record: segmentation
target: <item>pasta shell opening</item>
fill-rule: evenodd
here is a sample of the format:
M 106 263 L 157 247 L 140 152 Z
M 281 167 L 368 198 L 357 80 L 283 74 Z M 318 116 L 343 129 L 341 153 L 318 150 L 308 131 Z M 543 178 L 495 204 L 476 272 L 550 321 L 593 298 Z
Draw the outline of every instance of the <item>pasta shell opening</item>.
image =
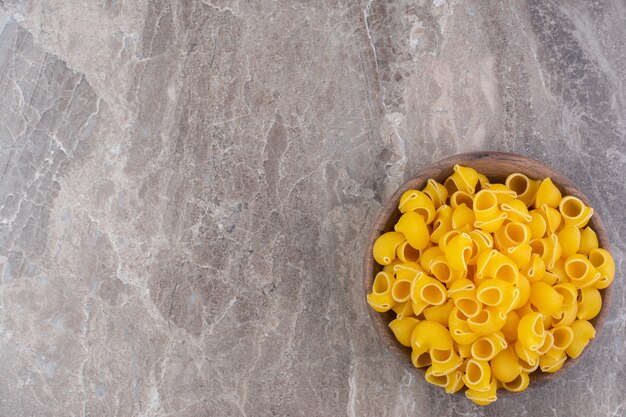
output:
M 483 360 L 487 361 L 492 359 L 496 353 L 496 348 L 493 342 L 488 338 L 480 338 L 472 344 L 471 352 L 473 357 L 479 360 Z
M 446 299 L 446 294 L 442 291 L 440 287 L 432 284 L 426 284 L 422 289 L 420 294 L 421 298 L 429 304 L 436 305 L 440 305 L 444 303 Z
M 404 302 L 410 299 L 411 287 L 411 281 L 405 280 L 397 280 L 394 284 L 392 288 L 392 296 L 395 301 L 400 302 Z
M 521 223 L 516 222 L 512 222 L 505 226 L 505 232 L 507 236 L 514 244 L 518 245 L 526 242 L 530 240 L 530 232 L 527 226 Z
M 442 363 L 447 361 L 451 359 L 454 353 L 452 349 L 432 349 L 430 353 L 432 361 L 436 361 Z
M 460 313 L 461 313 L 467 317 L 474 317 L 479 314 L 481 310 L 481 306 L 476 300 L 469 298 L 460 298 L 456 300 L 456 305 L 458 308 Z
M 418 368 L 429 366 L 430 366 L 432 362 L 431 361 L 430 355 L 428 351 L 421 352 L 414 350 L 412 352 L 411 359 L 414 366 Z
M 558 284 L 553 287 L 563 298 L 562 302 L 563 306 L 567 306 L 577 301 L 577 290 L 572 284 L 568 283 L 564 283 L 562 284 Z
M 478 300 L 485 304 L 492 306 L 498 306 L 502 301 L 502 297 L 503 297 L 501 289 L 496 287 L 491 287 L 493 288 L 488 288 L 478 292 Z
M 528 373 L 522 371 L 512 382 L 503 383 L 503 387 L 507 390 L 513 392 L 520 392 L 524 390 L 528 387 L 529 383 L 529 378 Z
M 450 204 L 454 209 L 464 203 L 470 209 L 473 207 L 474 203 L 472 196 L 466 192 L 462 191 L 456 191 L 450 198 Z
M 518 173 L 514 173 L 509 175 L 505 181 L 505 185 L 513 191 L 519 196 L 525 195 L 529 190 L 530 186 L 530 182 L 528 177 L 522 174 Z
M 518 271 L 513 265 L 507 264 L 502 264 L 497 269 L 494 274 L 494 278 L 502 280 L 511 284 L 516 284 L 518 276 Z
M 398 246 L 397 251 L 397 257 L 403 262 L 416 262 L 420 259 L 421 251 L 412 247 L 407 240 Z
M 545 354 L 553 347 L 554 339 L 553 334 L 549 332 L 544 332 L 545 337 L 544 340 L 543 344 L 537 349 L 537 353 L 541 355 Z
M 566 272 L 570 278 L 576 280 L 580 280 L 584 278 L 589 272 L 589 266 L 584 260 L 580 259 L 568 259 L 565 265 Z
M 448 194 L 451 195 L 455 193 L 457 191 L 459 191 L 459 187 L 458 187 L 455 179 L 452 175 L 444 181 L 444 185 L 447 190 Z
M 476 194 L 475 198 L 473 202 L 474 206 L 474 210 L 478 212 L 485 212 L 489 210 L 497 207 L 498 203 L 497 198 L 494 193 L 484 190 Z
M 559 206 L 561 213 L 566 220 L 574 220 L 583 214 L 584 205 L 581 200 L 573 196 L 569 196 L 562 199 Z
M 436 278 L 442 282 L 447 282 L 450 278 L 450 269 L 448 265 L 444 263 L 439 263 L 431 265 L 431 270 L 433 274 Z
M 566 326 L 559 326 L 551 330 L 553 338 L 553 345 L 556 349 L 560 350 L 564 350 L 569 347 L 573 340 L 574 336 L 574 332 L 570 327 Z
M 390 278 L 388 274 L 383 272 L 379 272 L 375 277 L 372 289 L 373 294 L 384 294 L 388 292 L 390 288 Z
M 425 378 L 428 382 L 434 385 L 442 387 L 446 387 L 447 383 L 448 383 L 448 379 L 447 375 L 436 375 L 432 373 L 432 368 L 429 368 L 429 372 L 426 373 Z

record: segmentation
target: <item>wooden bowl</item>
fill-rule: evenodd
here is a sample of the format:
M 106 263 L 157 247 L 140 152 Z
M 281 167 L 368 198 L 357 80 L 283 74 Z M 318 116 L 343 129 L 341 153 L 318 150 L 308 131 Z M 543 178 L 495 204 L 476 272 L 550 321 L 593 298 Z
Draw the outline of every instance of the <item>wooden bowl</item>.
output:
M 372 250 L 375 240 L 384 232 L 391 231 L 401 214 L 398 208 L 400 198 L 404 192 L 410 189 L 422 190 L 428 179 L 432 178 L 441 183 L 453 173 L 453 165 L 458 164 L 471 167 L 485 175 L 492 181 L 503 182 L 508 175 L 515 172 L 523 173 L 531 178 L 540 179 L 550 177 L 564 195 L 572 195 L 578 197 L 587 205 L 592 206 L 587 198 L 567 177 L 541 162 L 518 154 L 498 152 L 474 152 L 455 155 L 439 161 L 423 169 L 397 189 L 395 193 L 387 200 L 376 220 L 369 236 L 364 259 L 363 279 L 364 297 L 371 291 L 375 275 L 383 268 L 374 261 Z M 376 332 L 381 341 L 394 356 L 413 373 L 423 379 L 426 368 L 415 368 L 411 362 L 411 349 L 399 344 L 388 326 L 389 322 L 395 318 L 395 312 L 379 313 L 368 307 L 369 313 Z M 531 376 L 530 388 L 538 383 L 554 379 L 576 363 L 583 355 L 575 359 L 568 358 L 561 369 L 555 373 L 534 372 Z M 605 321 L 611 297 L 611 286 L 601 291 L 604 306 L 599 314 L 591 322 L 599 334 Z M 597 235 L 600 247 L 610 250 L 607 234 L 598 214 L 594 213 L 589 223 Z M 498 396 L 509 392 L 499 390 Z M 588 350 L 588 345 L 583 354 Z

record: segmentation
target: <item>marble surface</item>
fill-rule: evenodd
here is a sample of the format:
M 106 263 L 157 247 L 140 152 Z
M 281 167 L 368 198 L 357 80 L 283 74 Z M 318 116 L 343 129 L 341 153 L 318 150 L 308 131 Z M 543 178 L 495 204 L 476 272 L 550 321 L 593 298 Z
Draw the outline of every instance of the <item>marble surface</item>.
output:
M 623 281 L 626 223 L 623 201 L 626 185 L 626 4 L 622 1 L 514 1 L 398 0 L 394 1 L 94 0 L 1 0 L 0 5 L 0 415 L 15 416 L 621 416 L 626 415 L 626 304 Z M 608 227 L 619 270 L 609 320 L 586 358 L 558 380 L 481 409 L 460 396 L 447 396 L 406 372 L 378 343 L 367 315 L 360 282 L 361 260 L 367 232 L 383 201 L 401 183 L 430 162 L 458 152 L 484 149 L 520 152 L 545 161 L 571 177 L 590 198 Z

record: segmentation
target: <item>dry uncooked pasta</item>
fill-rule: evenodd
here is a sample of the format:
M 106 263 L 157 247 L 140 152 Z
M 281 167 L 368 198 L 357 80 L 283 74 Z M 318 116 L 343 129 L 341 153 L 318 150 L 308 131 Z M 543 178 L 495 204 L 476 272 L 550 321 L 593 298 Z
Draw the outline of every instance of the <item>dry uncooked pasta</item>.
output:
M 430 178 L 423 190 L 409 190 L 402 195 L 399 206 L 401 215 L 393 230 L 382 234 L 373 245 L 373 257 L 383 268 L 375 277 L 367 302 L 377 312 L 395 314 L 389 326 L 399 343 L 411 349 L 413 366 L 426 368 L 425 380 L 451 393 L 465 389 L 465 396 L 481 406 L 496 401 L 498 388 L 518 393 L 527 388 L 534 372 L 557 372 L 568 357 L 577 358 L 596 333 L 591 321 L 599 314 L 602 307 L 602 291 L 612 283 L 616 271 L 612 254 L 599 246 L 596 234 L 588 225 L 594 211 L 575 196 L 564 196 L 550 178 L 537 180 L 520 173 L 511 173 L 503 184 L 490 183 L 486 177 L 469 167 L 455 165 L 453 174 L 441 184 Z

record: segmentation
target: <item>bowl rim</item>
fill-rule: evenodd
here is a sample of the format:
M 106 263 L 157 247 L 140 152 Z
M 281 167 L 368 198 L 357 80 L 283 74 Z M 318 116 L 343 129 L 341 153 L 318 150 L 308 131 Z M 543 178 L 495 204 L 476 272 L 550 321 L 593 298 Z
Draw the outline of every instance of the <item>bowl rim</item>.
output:
M 371 291 L 374 276 L 382 267 L 375 262 L 372 253 L 373 243 L 383 233 L 390 230 L 386 225 L 394 216 L 399 217 L 398 205 L 401 195 L 409 189 L 422 189 L 428 179 L 435 178 L 441 181 L 452 173 L 454 164 L 470 166 L 477 161 L 493 161 L 523 163 L 540 168 L 547 174 L 543 178 L 550 177 L 561 191 L 579 198 L 587 205 L 593 207 L 587 197 L 567 176 L 541 161 L 522 154 L 496 151 L 477 151 L 452 155 L 421 168 L 408 180 L 398 187 L 392 195 L 384 202 L 370 230 L 363 261 L 363 298 Z M 410 348 L 400 345 L 387 325 L 394 317 L 392 311 L 385 313 L 377 313 L 365 303 L 378 339 L 397 360 L 413 374 L 424 380 L 425 368 L 414 368 L 410 358 Z M 605 323 L 611 301 L 613 284 L 605 289 L 600 290 L 603 303 L 600 313 L 591 321 L 596 331 L 596 336 L 591 340 L 580 356 L 575 359 L 568 357 L 561 369 L 554 373 L 546 373 L 539 370 L 533 372 L 531 382 L 526 392 L 556 378 L 561 376 L 584 356 L 597 338 Z M 607 233 L 598 213 L 595 209 L 589 224 L 597 235 L 600 248 L 611 251 Z M 498 390 L 498 395 L 502 397 L 517 394 L 504 390 Z M 512 170 L 505 175 L 519 171 Z M 463 390 L 456 392 L 463 394 Z M 532 178 L 532 174 L 526 174 Z

